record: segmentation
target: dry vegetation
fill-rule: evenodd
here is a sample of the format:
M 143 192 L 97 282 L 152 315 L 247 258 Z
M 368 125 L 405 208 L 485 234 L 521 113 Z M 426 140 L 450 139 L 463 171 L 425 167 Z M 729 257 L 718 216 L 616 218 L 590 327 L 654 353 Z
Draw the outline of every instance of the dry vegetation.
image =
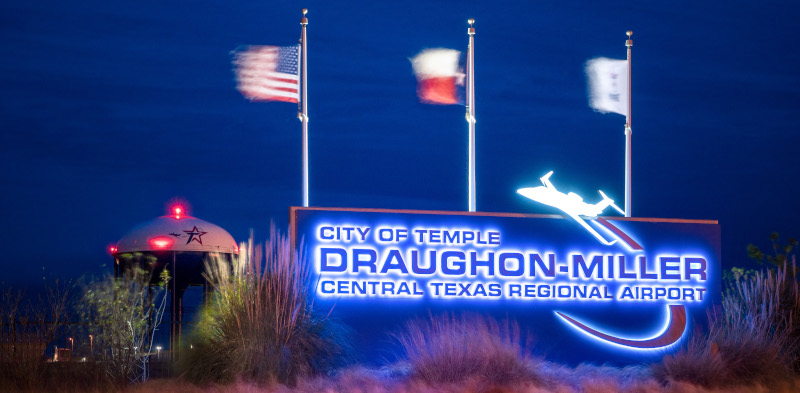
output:
M 671 356 L 666 356 L 662 362 L 654 366 L 654 373 L 660 379 L 666 381 L 683 381 L 710 388 L 738 386 L 756 384 L 771 387 L 794 379 L 798 360 L 797 323 L 800 312 L 800 296 L 795 266 L 784 265 L 774 271 L 758 272 L 751 276 L 747 275 L 736 277 L 723 297 L 722 318 L 716 319 L 712 318 L 709 335 L 696 338 L 685 349 Z
M 796 392 L 800 380 L 788 381 L 768 387 L 761 385 L 740 386 L 716 389 L 706 388 L 685 382 L 672 382 L 664 385 L 650 376 L 647 368 L 637 367 L 619 368 L 582 365 L 576 368 L 570 368 L 543 361 L 530 371 L 539 376 L 544 383 L 490 384 L 478 377 L 453 383 L 430 384 L 407 376 L 395 369 L 376 369 L 348 368 L 331 377 L 323 376 L 300 380 L 297 385 L 292 387 L 276 384 L 262 384 L 241 381 L 223 385 L 210 385 L 200 386 L 177 380 L 155 380 L 133 387 L 129 392 L 138 393 L 162 393 L 166 392 L 187 393 L 315 393 L 319 392 L 342 393 L 436 393 L 440 392 L 509 393 L 692 393 L 789 393 Z
M 215 297 L 207 307 L 178 378 L 129 385 L 125 391 L 141 393 L 187 392 L 251 393 L 264 392 L 297 393 L 316 392 L 469 392 L 592 393 L 596 392 L 689 393 L 733 392 L 748 393 L 800 391 L 798 368 L 800 325 L 800 292 L 794 265 L 754 274 L 740 274 L 730 281 L 724 294 L 722 315 L 711 319 L 709 334 L 696 337 L 681 351 L 665 357 L 661 363 L 622 368 L 587 365 L 568 367 L 530 356 L 536 350 L 525 344 L 518 326 L 512 321 L 499 321 L 479 315 L 442 315 L 411 321 L 393 336 L 405 351 L 405 358 L 377 369 L 347 365 L 347 337 L 330 317 L 332 310 L 315 310 L 304 256 L 291 249 L 288 238 L 273 230 L 271 238 L 263 248 L 250 242 L 234 260 L 210 260 L 206 275 L 215 285 Z M 103 369 L 94 363 L 45 364 L 39 351 L 33 358 L 15 359 L 3 352 L 0 367 L 0 391 L 110 391 L 116 388 L 96 370 Z M 20 307 L 22 294 L 4 290 L 2 337 L 4 352 L 8 341 L 46 342 L 55 338 L 62 323 L 41 323 L 22 335 Z M 56 316 L 66 313 L 65 295 L 58 291 L 43 300 Z
M 430 384 L 458 383 L 462 381 L 479 379 L 491 385 L 539 384 L 539 378 L 532 370 L 534 364 L 538 362 L 527 355 L 530 351 L 522 346 L 519 328 L 515 322 L 507 321 L 501 324 L 492 319 L 474 315 L 464 315 L 459 317 L 452 315 L 432 316 L 426 320 L 417 320 L 407 323 L 405 330 L 395 335 L 407 355 L 410 368 L 410 378 Z

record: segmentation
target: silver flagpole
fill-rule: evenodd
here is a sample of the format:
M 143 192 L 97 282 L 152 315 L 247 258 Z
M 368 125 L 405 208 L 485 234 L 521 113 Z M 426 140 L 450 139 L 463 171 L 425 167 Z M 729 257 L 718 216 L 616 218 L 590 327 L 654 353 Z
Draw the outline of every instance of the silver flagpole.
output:
M 632 132 L 631 123 L 631 119 L 632 115 L 631 110 L 631 68 L 631 63 L 632 31 L 626 31 L 628 38 L 626 41 L 628 70 L 628 109 L 626 117 L 625 133 L 626 137 L 625 178 L 625 217 L 631 217 L 631 136 Z
M 468 190 L 469 196 L 468 203 L 470 212 L 476 212 L 476 192 L 475 153 L 475 108 L 474 85 L 474 39 L 475 29 L 472 25 L 474 24 L 474 19 L 468 19 L 469 26 L 468 30 L 469 40 L 467 64 L 468 69 L 467 102 L 467 113 L 466 117 L 469 127 L 469 149 Z
M 302 149 L 303 171 L 303 207 L 309 207 L 309 188 L 308 151 L 308 113 L 307 90 L 307 40 L 306 29 L 308 22 L 306 16 L 308 9 L 302 9 L 303 16 L 300 23 L 302 27 L 301 40 L 301 56 L 302 60 L 301 69 L 302 88 L 301 97 L 302 110 L 299 116 L 302 123 Z

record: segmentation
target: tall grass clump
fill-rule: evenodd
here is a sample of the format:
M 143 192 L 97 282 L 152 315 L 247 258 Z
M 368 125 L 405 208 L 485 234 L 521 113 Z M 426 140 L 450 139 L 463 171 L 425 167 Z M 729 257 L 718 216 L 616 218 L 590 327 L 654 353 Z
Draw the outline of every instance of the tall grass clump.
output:
M 188 351 L 183 366 L 188 377 L 195 382 L 228 382 L 236 380 L 293 384 L 298 377 L 321 373 L 334 366 L 343 354 L 344 348 L 333 324 L 328 318 L 330 310 L 325 314 L 315 311 L 310 291 L 309 272 L 305 255 L 292 248 L 288 237 L 278 232 L 273 225 L 270 232 L 270 238 L 264 246 L 254 245 L 252 237 L 247 245 L 243 244 L 234 259 L 215 258 L 206 261 L 206 277 L 215 289 L 213 299 L 207 306 L 195 334 L 193 350 Z
M 710 388 L 716 388 L 747 385 L 773 386 L 777 384 L 788 383 L 793 379 L 793 367 L 798 361 L 797 321 L 800 314 L 800 299 L 795 266 L 785 265 L 774 270 L 736 277 L 728 286 L 722 300 L 722 313 L 720 317 L 711 317 L 708 336 L 693 339 L 685 350 L 664 358 L 663 362 L 654 367 L 654 374 L 662 380 L 683 381 Z
M 533 360 L 526 355 L 527 351 L 521 342 L 520 330 L 516 322 L 506 321 L 501 324 L 491 318 L 478 315 L 440 315 L 408 322 L 403 331 L 396 333 L 395 337 L 407 355 L 410 367 L 410 377 L 431 384 L 449 384 L 472 380 L 489 385 L 540 384 L 540 379 L 532 370 Z

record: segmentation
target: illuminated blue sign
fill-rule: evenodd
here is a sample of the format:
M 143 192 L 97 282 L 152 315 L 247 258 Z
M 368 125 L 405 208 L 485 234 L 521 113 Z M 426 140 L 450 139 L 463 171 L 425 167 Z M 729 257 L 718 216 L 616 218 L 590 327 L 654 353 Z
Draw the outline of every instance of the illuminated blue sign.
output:
M 353 209 L 291 208 L 292 233 L 296 242 L 302 239 L 308 250 L 317 304 L 335 306 L 335 314 L 357 330 L 359 346 L 377 352 L 387 341 L 388 334 L 402 327 L 406 320 L 435 313 L 469 311 L 515 320 L 536 339 L 537 347 L 547 352 L 549 358 L 575 362 L 588 361 L 624 363 L 655 360 L 684 344 L 692 332 L 705 328 L 708 310 L 720 301 L 720 226 L 714 221 L 599 217 L 591 223 L 615 242 L 600 242 L 572 219 L 560 216 Z

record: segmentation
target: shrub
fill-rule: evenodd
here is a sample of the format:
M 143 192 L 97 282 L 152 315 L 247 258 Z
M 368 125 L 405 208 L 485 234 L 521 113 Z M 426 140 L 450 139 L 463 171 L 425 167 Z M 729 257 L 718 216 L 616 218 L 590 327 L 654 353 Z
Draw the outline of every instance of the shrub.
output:
M 734 280 L 725 293 L 722 302 L 723 310 L 721 318 L 710 318 L 709 336 L 692 339 L 687 348 L 676 354 L 665 357 L 662 363 L 654 366 L 654 374 L 662 380 L 684 381 L 711 388 L 756 384 L 768 386 L 792 380 L 792 365 L 797 362 L 797 327 L 795 322 L 800 311 L 800 295 L 794 274 L 795 268 L 785 265 L 777 270 L 756 273 L 752 276 L 745 275 Z
M 309 290 L 309 273 L 304 255 L 292 249 L 288 236 L 281 235 L 272 225 L 270 238 L 264 247 L 254 246 L 252 238 L 247 245 L 242 244 L 239 254 L 230 261 L 220 257 L 206 261 L 206 278 L 215 286 L 214 298 L 207 307 L 195 333 L 194 349 L 188 352 L 183 364 L 187 377 L 196 382 L 228 382 L 238 379 L 257 382 L 275 381 L 292 384 L 297 377 L 323 372 L 331 368 L 342 358 L 345 346 L 339 340 L 339 333 L 327 315 L 320 314 L 314 309 Z
M 790 257 L 794 258 L 796 256 L 792 252 L 799 244 L 797 240 L 791 237 L 784 246 L 779 243 L 779 235 L 776 231 L 770 235 L 770 238 L 772 245 L 773 255 L 766 254 L 758 247 L 753 244 L 748 244 L 747 249 L 748 257 L 756 261 L 760 264 L 766 263 L 772 265 L 772 267 L 781 267 L 788 263 Z
M 136 269 L 127 272 L 118 278 L 107 276 L 88 285 L 83 295 L 81 305 L 84 320 L 88 322 L 88 332 L 93 335 L 93 347 L 94 353 L 90 354 L 114 384 L 120 386 L 130 383 L 143 382 L 148 379 L 148 365 L 150 357 L 153 353 L 153 338 L 161 322 L 165 310 L 167 296 L 166 283 L 170 280 L 166 269 L 161 273 L 159 285 L 151 286 L 151 274 L 141 269 Z
M 418 379 L 430 384 L 445 384 L 461 382 L 471 379 L 478 379 L 489 385 L 500 385 L 526 383 L 539 383 L 539 379 L 531 370 L 532 360 L 524 355 L 527 351 L 522 344 L 518 325 L 514 322 L 506 321 L 499 325 L 495 320 L 477 315 L 463 315 L 459 317 L 451 315 L 443 315 L 408 322 L 404 331 L 397 333 L 395 337 L 407 355 L 410 365 L 411 378 Z

